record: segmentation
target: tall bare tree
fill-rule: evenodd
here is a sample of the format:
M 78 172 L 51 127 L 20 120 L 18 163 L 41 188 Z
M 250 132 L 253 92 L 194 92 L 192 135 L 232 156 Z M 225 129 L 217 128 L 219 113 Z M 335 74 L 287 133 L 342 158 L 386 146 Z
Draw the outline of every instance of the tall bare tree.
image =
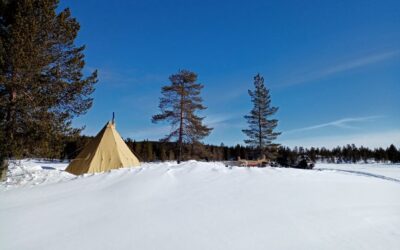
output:
M 162 121 L 168 121 L 172 127 L 171 132 L 163 139 L 168 141 L 173 138 L 177 138 L 177 143 L 179 148 L 178 159 L 177 158 L 179 164 L 182 159 L 182 149 L 184 143 L 194 143 L 209 135 L 212 129 L 203 124 L 203 119 L 206 117 L 201 117 L 195 114 L 199 111 L 207 109 L 202 103 L 202 99 L 200 95 L 203 85 L 197 82 L 197 74 L 187 70 L 182 70 L 175 74 L 170 76 L 169 79 L 171 83 L 170 85 L 162 87 L 161 91 L 162 95 L 159 106 L 161 113 L 153 116 L 151 121 L 155 123 Z
M 267 149 L 271 149 L 272 146 L 277 146 L 277 144 L 272 144 L 272 141 L 276 139 L 281 133 L 274 131 L 278 123 L 278 119 L 271 119 L 270 117 L 274 115 L 278 111 L 278 107 L 271 107 L 271 97 L 269 91 L 264 84 L 264 78 L 258 74 L 254 77 L 254 90 L 247 90 L 250 96 L 253 103 L 253 109 L 251 110 L 249 115 L 244 116 L 247 121 L 249 125 L 249 129 L 241 130 L 249 137 L 245 141 L 245 143 L 257 149 L 258 149 L 260 156 L 262 156 L 266 153 L 272 153 L 267 151 Z

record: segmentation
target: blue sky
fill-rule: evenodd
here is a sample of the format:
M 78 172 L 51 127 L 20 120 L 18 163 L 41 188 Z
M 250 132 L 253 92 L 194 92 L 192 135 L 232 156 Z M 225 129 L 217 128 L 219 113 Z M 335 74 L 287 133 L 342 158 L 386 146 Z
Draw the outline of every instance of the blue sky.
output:
M 253 76 L 258 73 L 263 74 L 267 86 L 271 91 L 273 105 L 280 107 L 276 117 L 279 121 L 278 129 L 282 133 L 277 142 L 290 146 L 323 146 L 330 147 L 351 143 L 374 147 L 400 143 L 400 1 L 339 1 L 151 1 L 106 1 L 102 0 L 68 1 L 61 0 L 60 8 L 69 7 L 82 26 L 77 43 L 86 45 L 86 70 L 99 69 L 99 82 L 94 96 L 94 104 L 87 114 L 74 120 L 74 126 L 87 126 L 83 133 L 92 135 L 96 134 L 115 110 L 117 119 L 117 127 L 124 138 L 159 140 L 169 131 L 168 124 L 151 124 L 151 116 L 158 112 L 158 100 L 161 86 L 168 84 L 168 76 L 183 68 L 198 72 L 200 82 L 204 84 L 203 94 L 204 104 L 209 108 L 201 114 L 207 116 L 206 123 L 214 128 L 212 134 L 203 141 L 207 143 L 232 145 L 243 142 L 244 136 L 241 130 L 247 127 L 243 117 L 251 108 L 251 102 L 246 90 L 253 87 Z

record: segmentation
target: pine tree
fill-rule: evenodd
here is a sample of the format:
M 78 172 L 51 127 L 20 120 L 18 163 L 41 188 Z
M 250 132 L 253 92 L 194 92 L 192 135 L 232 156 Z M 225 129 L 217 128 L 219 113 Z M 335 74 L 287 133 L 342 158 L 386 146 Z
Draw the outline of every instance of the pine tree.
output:
M 0 123 L 0 129 L 5 132 L 1 142 L 5 146 L 5 154 L 9 157 L 20 156 L 42 148 L 51 154 L 49 147 L 58 143 L 64 135 L 79 132 L 71 127 L 71 121 L 73 117 L 83 114 L 91 107 L 92 103 L 90 96 L 94 90 L 94 85 L 98 79 L 96 70 L 86 78 L 82 72 L 85 64 L 83 52 L 85 47 L 73 45 L 80 27 L 76 19 L 72 17 L 69 9 L 65 9 L 57 14 L 58 0 L 0 0 Z
M 8 167 L 8 162 L 4 157 L 3 155 L 0 155 L 0 181 L 5 181 L 6 179 Z
M 175 74 L 170 76 L 169 79 L 171 84 L 163 87 L 161 91 L 162 95 L 159 106 L 161 113 L 153 116 L 151 121 L 155 123 L 162 121 L 166 121 L 170 123 L 172 127 L 170 135 L 169 133 L 164 140 L 168 141 L 173 138 L 177 138 L 178 149 L 179 148 L 177 161 L 180 163 L 182 159 L 183 143 L 194 143 L 209 135 L 212 129 L 202 124 L 204 117 L 196 116 L 196 112 L 207 108 L 202 104 L 202 98 L 199 96 L 203 85 L 196 82 L 197 78 L 197 74 L 186 70 L 182 70 Z
M 146 151 L 147 159 L 146 161 L 150 162 L 154 160 L 153 147 L 152 143 L 148 141 L 147 140 Z
M 271 107 L 271 97 L 269 91 L 264 84 L 264 78 L 258 74 L 254 77 L 254 81 L 255 91 L 247 90 L 250 96 L 253 103 L 253 109 L 251 110 L 249 115 L 244 116 L 247 121 L 249 125 L 249 129 L 241 130 L 250 138 L 245 140 L 245 143 L 254 148 L 259 152 L 260 157 L 268 152 L 268 157 L 272 157 L 271 153 L 276 150 L 272 148 L 276 148 L 277 144 L 272 144 L 272 141 L 275 140 L 280 133 L 274 131 L 278 123 L 278 120 L 269 118 L 273 115 L 278 111 L 278 107 Z
M 168 160 L 171 161 L 175 160 L 175 155 L 173 150 L 171 150 L 169 151 Z
M 141 161 L 143 160 L 142 147 L 142 142 L 136 142 L 134 149 L 134 153 L 138 156 L 139 156 Z
M 387 149 L 386 152 L 387 150 L 388 159 L 391 163 L 395 163 L 400 161 L 400 157 L 399 156 L 400 152 L 397 149 L 392 143 Z
M 160 155 L 159 159 L 164 162 L 165 160 L 166 162 L 167 157 L 166 150 L 164 144 L 162 144 L 160 150 Z

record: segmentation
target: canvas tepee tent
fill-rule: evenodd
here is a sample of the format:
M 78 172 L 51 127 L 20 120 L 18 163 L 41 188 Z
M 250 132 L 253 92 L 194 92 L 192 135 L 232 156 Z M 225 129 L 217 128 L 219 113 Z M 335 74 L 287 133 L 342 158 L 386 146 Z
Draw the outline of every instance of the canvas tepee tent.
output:
M 138 166 L 140 163 L 136 156 L 131 151 L 116 130 L 114 121 L 107 123 L 99 133 L 89 143 L 68 166 L 65 171 L 77 175 L 88 173 L 102 172 L 123 167 Z

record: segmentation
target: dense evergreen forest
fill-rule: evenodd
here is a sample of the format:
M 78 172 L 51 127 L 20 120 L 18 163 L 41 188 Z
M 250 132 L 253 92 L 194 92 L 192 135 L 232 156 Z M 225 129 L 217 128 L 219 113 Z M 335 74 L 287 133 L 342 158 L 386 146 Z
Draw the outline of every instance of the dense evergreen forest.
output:
M 299 156 L 305 155 L 314 161 L 324 161 L 334 163 L 343 163 L 366 162 L 372 160 L 379 162 L 387 162 L 400 163 L 400 149 L 392 145 L 387 148 L 381 148 L 371 149 L 364 147 L 357 147 L 353 144 L 331 149 L 323 148 L 307 148 L 299 147 L 291 148 L 282 146 L 278 147 L 275 161 L 284 165 L 294 163 Z M 218 146 L 196 143 L 198 144 L 185 144 L 183 151 L 183 160 L 187 160 L 192 159 L 208 161 L 218 161 L 237 160 L 239 156 L 242 159 L 254 159 L 258 156 L 258 152 L 251 147 L 242 145 L 230 146 L 226 146 L 222 144 Z M 132 151 L 137 155 L 140 160 L 145 162 L 158 161 L 177 160 L 178 148 L 176 143 L 169 142 L 149 141 L 135 141 L 129 138 L 125 140 Z M 62 150 L 58 152 L 49 152 L 41 156 L 46 158 L 63 159 L 73 159 L 91 138 L 86 136 L 80 136 L 66 141 Z

